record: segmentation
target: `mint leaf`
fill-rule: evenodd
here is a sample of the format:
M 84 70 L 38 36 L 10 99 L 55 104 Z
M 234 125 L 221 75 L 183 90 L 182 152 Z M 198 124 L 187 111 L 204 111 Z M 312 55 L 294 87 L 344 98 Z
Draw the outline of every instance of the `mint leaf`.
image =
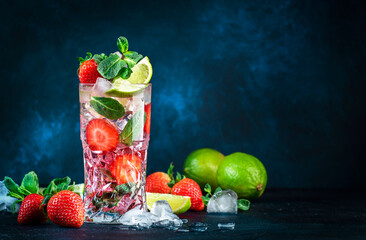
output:
M 123 195 L 131 192 L 131 191 L 135 186 L 136 184 L 132 182 L 128 182 L 123 184 L 122 184 L 115 187 L 115 189 L 118 193 Z
M 35 172 L 33 171 L 30 172 L 24 176 L 24 177 L 21 184 L 21 188 L 25 188 L 22 190 L 26 190 L 30 193 L 26 194 L 28 195 L 32 193 L 38 193 L 39 189 L 39 181 L 37 176 Z
M 99 54 L 95 54 L 93 57 L 93 58 L 98 65 L 101 61 L 102 61 L 108 57 L 103 53 Z
M 220 191 L 222 191 L 221 187 L 217 187 L 214 193 L 213 194 L 213 195 Z
M 238 199 L 237 203 L 238 209 L 245 211 L 249 210 L 250 206 L 250 201 L 246 199 Z
M 201 200 L 202 199 L 205 206 L 207 206 L 208 203 L 210 199 L 210 197 L 205 196 L 201 196 Z
M 122 60 L 115 54 L 111 54 L 111 55 L 100 62 L 97 68 L 98 72 L 105 78 L 108 79 L 112 79 L 118 75 L 122 68 L 126 66 L 126 62 Z
M 143 110 L 139 110 L 141 111 L 136 112 L 128 122 L 123 130 L 120 135 L 120 142 L 121 142 L 126 145 L 132 145 L 133 141 L 137 139 L 142 132 L 144 124 L 143 119 L 144 121 L 144 114 Z
M 131 68 L 139 62 L 143 57 L 143 55 L 136 53 L 138 52 L 131 51 L 129 51 L 124 53 L 124 60 L 130 68 Z
M 128 46 L 129 48 L 128 40 L 124 37 L 122 36 L 118 38 L 117 41 L 117 47 L 119 48 L 120 52 L 122 52 L 123 53 L 128 51 Z
M 123 67 L 118 75 L 119 75 L 124 79 L 128 79 L 130 76 L 132 72 L 132 70 L 128 67 Z
M 210 184 L 207 183 L 204 188 L 204 191 L 207 192 L 207 195 L 212 196 L 211 189 L 211 188 Z
M 116 100 L 112 98 L 98 97 L 92 97 L 90 101 L 90 103 L 94 110 L 99 114 L 109 119 L 115 120 L 121 118 L 125 114 L 125 110 L 123 106 Z

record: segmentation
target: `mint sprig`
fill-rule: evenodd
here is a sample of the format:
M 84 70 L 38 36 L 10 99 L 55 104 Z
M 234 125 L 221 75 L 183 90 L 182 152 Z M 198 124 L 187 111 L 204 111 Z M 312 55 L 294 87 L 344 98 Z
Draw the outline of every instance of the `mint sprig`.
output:
M 207 205 L 209 201 L 213 195 L 220 191 L 222 191 L 221 187 L 217 187 L 214 193 L 212 195 L 212 190 L 210 184 L 207 183 L 204 188 L 204 190 L 206 193 L 206 195 L 201 197 L 205 206 L 207 206 Z M 250 201 L 246 199 L 238 199 L 237 202 L 237 208 L 240 210 L 245 211 L 249 210 L 250 206 Z
M 95 54 L 92 58 L 95 60 L 98 65 L 97 69 L 100 74 L 105 78 L 109 80 L 120 77 L 124 79 L 128 79 L 132 72 L 132 67 L 138 63 L 138 62 L 144 57 L 136 52 L 132 51 L 128 51 L 129 45 L 127 38 L 122 36 L 117 39 L 117 46 L 121 53 L 121 57 L 114 53 L 111 53 L 108 57 L 103 53 L 99 54 Z M 91 59 L 91 53 L 87 53 L 88 55 L 86 59 L 78 58 L 81 62 L 86 60 Z

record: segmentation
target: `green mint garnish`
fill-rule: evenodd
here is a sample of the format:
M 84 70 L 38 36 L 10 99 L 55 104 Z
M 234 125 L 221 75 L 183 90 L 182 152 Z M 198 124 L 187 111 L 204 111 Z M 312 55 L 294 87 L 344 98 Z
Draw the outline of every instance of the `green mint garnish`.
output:
M 120 118 L 125 114 L 125 110 L 122 104 L 121 104 L 116 100 L 111 98 L 99 97 L 92 97 L 90 101 L 90 103 L 94 110 L 99 114 L 109 119 L 116 120 Z
M 105 78 L 109 80 L 120 77 L 124 79 L 128 79 L 132 72 L 131 68 L 139 62 L 143 57 L 142 55 L 136 52 L 132 51 L 128 51 L 129 46 L 127 38 L 121 36 L 117 40 L 117 45 L 121 53 L 122 53 L 122 57 L 118 56 L 117 54 L 111 53 L 108 57 L 104 54 L 96 54 L 92 57 L 98 65 L 97 71 Z M 89 53 L 86 59 L 78 58 L 81 62 L 91 58 L 91 53 Z
M 118 38 L 117 41 L 117 46 L 122 54 L 123 53 L 124 53 L 128 51 L 128 46 L 129 48 L 128 41 L 125 37 L 122 36 Z
M 139 62 L 143 57 L 142 55 L 137 53 L 137 52 L 132 51 L 128 51 L 124 53 L 124 61 L 128 64 L 129 68 L 131 68 Z
M 120 59 L 118 55 L 114 54 L 111 54 L 111 55 L 100 62 L 97 68 L 98 72 L 105 78 L 108 79 L 112 79 L 114 78 L 120 73 L 121 69 L 127 66 L 126 62 Z
M 121 142 L 126 145 L 132 145 L 133 141 L 140 135 L 143 129 L 144 123 L 144 113 L 141 109 L 140 111 L 136 112 L 128 122 L 123 130 L 120 135 L 120 142 Z
M 246 199 L 238 199 L 237 203 L 238 209 L 245 211 L 249 210 L 250 206 L 250 201 Z

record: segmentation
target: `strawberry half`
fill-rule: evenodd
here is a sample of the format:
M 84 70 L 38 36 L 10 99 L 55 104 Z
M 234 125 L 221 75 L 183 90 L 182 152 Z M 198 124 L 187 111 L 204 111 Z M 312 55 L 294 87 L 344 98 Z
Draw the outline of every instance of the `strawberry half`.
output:
M 45 215 L 41 206 L 44 197 L 38 194 L 31 194 L 27 196 L 26 196 L 21 205 L 17 219 L 19 223 L 23 225 L 32 224 L 39 224 L 43 223 L 47 221 L 47 216 Z
M 145 105 L 145 107 L 146 119 L 144 127 L 144 131 L 148 134 L 150 134 L 150 130 L 151 118 L 151 103 L 147 105 Z
M 184 178 L 181 180 L 172 187 L 171 194 L 191 197 L 191 205 L 190 210 L 198 211 L 202 211 L 204 208 L 204 204 L 202 198 L 201 200 L 202 194 L 200 187 L 194 180 L 188 178 Z
M 111 167 L 111 172 L 113 176 L 114 176 L 116 180 L 118 185 L 123 184 L 129 182 L 135 182 L 140 178 L 141 170 L 141 159 L 137 156 L 133 154 L 126 154 L 124 155 L 120 155 L 112 162 Z
M 79 58 L 80 64 L 80 68 L 79 66 L 78 73 L 79 79 L 81 83 L 90 83 L 94 84 L 99 76 L 100 78 L 101 76 L 97 69 L 98 65 L 92 57 L 92 55 L 91 53 L 87 53 L 87 55 L 85 59 L 81 58 Z
M 105 152 L 109 151 L 113 151 L 116 147 L 118 143 L 119 139 L 118 131 L 109 123 L 106 120 L 102 119 L 92 119 L 88 124 L 86 128 L 86 140 L 88 144 L 90 149 L 94 151 L 101 151 Z
M 85 207 L 83 201 L 79 195 L 71 191 L 67 190 L 64 190 L 51 197 L 48 203 L 47 208 L 48 217 L 52 222 L 61 226 L 78 228 L 82 225 L 84 221 Z

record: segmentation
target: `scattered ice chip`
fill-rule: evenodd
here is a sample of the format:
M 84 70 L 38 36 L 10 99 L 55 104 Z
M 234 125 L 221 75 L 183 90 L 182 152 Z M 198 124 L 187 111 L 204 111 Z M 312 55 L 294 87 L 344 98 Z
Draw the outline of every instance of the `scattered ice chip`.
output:
M 8 190 L 3 182 L 4 181 L 0 181 L 0 212 L 11 212 L 11 208 L 12 204 L 18 199 L 8 196 L 7 197 Z M 15 207 L 15 212 L 18 212 L 20 207 L 20 206 L 19 202 Z
M 92 95 L 95 96 L 104 96 L 105 92 L 109 90 L 113 85 L 112 84 L 109 80 L 99 77 L 94 85 L 94 87 L 92 89 Z
M 203 232 L 207 231 L 208 227 L 206 223 L 200 222 L 194 222 L 196 223 L 192 223 L 189 227 L 190 230 L 192 231 L 199 232 Z
M 220 229 L 224 229 L 233 230 L 235 227 L 235 223 L 218 223 L 218 228 Z
M 216 193 L 212 196 L 207 205 L 207 212 L 210 213 L 222 213 L 237 214 L 237 198 L 238 200 L 237 194 L 233 191 L 229 189 L 225 190 L 223 190 Z

